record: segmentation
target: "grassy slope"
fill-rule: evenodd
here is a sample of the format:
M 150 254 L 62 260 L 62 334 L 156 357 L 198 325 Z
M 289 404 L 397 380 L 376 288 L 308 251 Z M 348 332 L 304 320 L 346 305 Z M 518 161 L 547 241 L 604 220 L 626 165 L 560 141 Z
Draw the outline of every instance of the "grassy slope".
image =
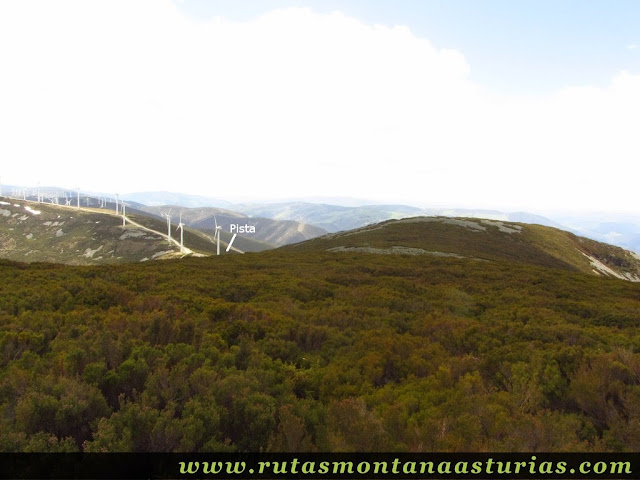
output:
M 123 230 L 121 218 L 102 210 L 88 211 L 67 207 L 19 201 L 12 201 L 10 206 L 0 204 L 0 209 L 11 214 L 0 216 L 0 253 L 2 257 L 20 261 L 39 262 L 44 261 L 83 265 L 106 263 L 138 262 L 145 258 L 151 259 L 154 255 L 176 249 L 167 245 L 160 236 L 128 227 Z M 28 212 L 25 205 L 41 213 L 36 215 Z
M 580 252 L 585 252 L 601 261 L 611 268 L 640 276 L 640 261 L 630 253 L 620 248 L 586 239 L 552 227 L 474 219 L 453 219 L 441 217 L 420 217 L 420 218 L 392 221 L 351 231 L 326 236 L 289 247 L 301 251 L 325 250 L 338 247 L 363 247 L 390 248 L 396 246 L 419 248 L 428 251 L 451 253 L 487 260 L 508 260 L 522 263 L 594 273 L 590 261 Z M 510 233 L 501 230 L 500 226 L 517 231 Z
M 155 255 L 170 252 L 178 254 L 178 247 L 174 244 L 170 245 L 162 236 L 141 230 L 129 225 L 123 230 L 121 217 L 115 216 L 112 210 L 84 207 L 80 210 L 70 207 L 11 200 L 8 205 L 0 204 L 0 257 L 17 261 L 62 263 L 76 265 L 92 265 L 104 263 L 115 263 L 138 262 L 144 259 L 153 259 Z M 200 254 L 211 255 L 216 253 L 216 246 L 211 239 L 213 232 L 203 232 L 185 227 L 184 238 L 185 246 Z M 165 234 L 167 225 L 164 220 L 130 208 L 126 211 L 129 218 L 150 229 Z M 234 246 L 242 251 L 260 251 L 273 248 L 272 245 L 239 236 L 234 242 Z M 224 254 L 231 235 L 223 231 L 221 238 L 221 253 Z M 172 227 L 172 238 L 179 239 L 179 232 L 175 223 Z M 36 215 L 24 210 L 26 205 L 41 213 Z

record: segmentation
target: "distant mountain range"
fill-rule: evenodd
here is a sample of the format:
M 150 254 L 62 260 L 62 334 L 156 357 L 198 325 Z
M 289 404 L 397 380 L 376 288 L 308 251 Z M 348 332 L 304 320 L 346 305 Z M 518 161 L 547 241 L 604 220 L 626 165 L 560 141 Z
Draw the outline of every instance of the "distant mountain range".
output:
M 223 208 L 231 206 L 231 202 L 211 197 L 162 191 L 154 192 L 136 192 L 122 195 L 122 199 L 126 201 L 133 201 L 148 206 L 177 205 L 190 208 L 207 207 L 219 207 Z
M 289 203 L 255 204 L 236 204 L 229 207 L 234 210 L 250 216 L 257 215 L 282 220 L 292 220 L 318 226 L 332 233 L 344 230 L 348 230 L 387 220 L 419 216 L 438 216 L 480 218 L 535 224 L 557 228 L 600 241 L 623 247 L 640 253 L 640 216 L 628 215 L 592 214 L 554 215 L 554 219 L 526 212 L 504 212 L 496 210 L 449 208 L 421 208 L 404 205 L 376 205 L 344 206 L 303 202 L 291 202 Z
M 365 200 L 346 198 L 317 198 L 324 203 L 301 201 L 273 203 L 234 203 L 213 197 L 159 191 L 155 192 L 139 192 L 121 195 L 130 206 L 151 215 L 159 216 L 166 208 L 172 208 L 177 215 L 182 209 L 186 225 L 196 229 L 213 232 L 213 215 L 218 216 L 223 227 L 228 230 L 228 224 L 250 218 L 256 229 L 256 233 L 246 237 L 249 242 L 258 242 L 247 246 L 249 252 L 294 243 L 330 233 L 354 229 L 388 220 L 420 216 L 438 216 L 480 218 L 535 224 L 558 228 L 596 240 L 640 252 L 640 215 L 584 214 L 565 215 L 555 214 L 550 218 L 525 212 L 504 212 L 496 210 L 449 208 L 423 208 L 407 205 L 374 205 Z M 49 196 L 58 195 L 63 202 L 65 193 L 75 205 L 75 192 L 56 187 L 40 187 Z M 81 193 L 81 204 L 95 205 L 100 195 Z M 113 196 L 104 195 L 108 208 L 114 208 Z M 27 199 L 36 200 L 35 189 L 28 189 Z M 20 192 L 20 187 L 5 186 L 5 191 Z M 231 235 L 222 234 L 224 239 L 229 240 Z
M 259 204 L 237 204 L 230 207 L 235 210 L 251 216 L 262 216 L 282 220 L 293 220 L 318 226 L 332 233 L 344 230 L 348 230 L 387 220 L 419 216 L 441 216 L 482 218 L 529 223 L 533 223 L 560 228 L 564 226 L 545 217 L 524 212 L 507 213 L 491 210 L 419 208 L 405 205 L 370 205 L 351 207 L 323 204 L 317 204 L 301 202 L 291 203 Z
M 189 212 L 190 222 L 194 224 L 209 217 L 213 214 L 217 214 L 215 208 L 220 210 L 219 214 L 234 218 L 247 217 L 261 217 L 276 220 L 294 221 L 317 227 L 328 232 L 347 230 L 386 220 L 426 215 L 434 215 L 468 217 L 495 219 L 538 224 L 563 228 L 561 224 L 548 218 L 524 212 L 507 213 L 495 210 L 436 208 L 423 208 L 407 205 L 381 205 L 368 200 L 345 197 L 311 197 L 304 200 L 295 200 L 284 202 L 234 203 L 212 197 L 171 192 L 157 191 L 155 192 L 137 192 L 121 195 L 121 198 L 129 202 L 136 202 L 137 206 L 157 207 L 162 206 L 171 206 L 175 209 L 182 207 L 192 209 L 214 207 L 211 211 L 201 210 L 205 218 L 198 218 L 195 211 Z M 154 214 L 162 210 L 146 208 L 144 210 Z
M 126 227 L 112 209 L 55 205 L 0 197 L 0 257 L 19 261 L 64 263 L 82 265 L 136 262 L 189 255 L 212 255 L 216 253 L 215 222 L 222 227 L 221 242 L 224 250 L 231 240 L 231 224 L 255 227 L 255 234 L 237 236 L 232 252 L 261 251 L 281 245 L 299 252 L 311 251 L 316 252 L 411 255 L 470 258 L 482 261 L 505 261 L 557 268 L 640 282 L 640 256 L 622 248 L 599 242 L 553 227 L 540 225 L 548 219 L 523 213 L 511 214 L 511 218 L 538 222 L 533 224 L 503 220 L 510 215 L 497 212 L 464 211 L 465 217 L 415 216 L 417 210 L 402 206 L 342 207 L 324 205 L 320 208 L 310 204 L 299 203 L 256 209 L 263 213 L 295 215 L 318 219 L 334 219 L 332 228 L 352 222 L 368 220 L 381 215 L 405 215 L 405 218 L 387 220 L 329 234 L 323 229 L 293 220 L 276 220 L 260 217 L 249 217 L 241 213 L 218 208 L 187 208 L 176 206 L 128 206 Z M 180 217 L 185 225 L 184 240 L 185 252 L 180 251 L 176 227 Z M 168 242 L 166 220 L 159 215 L 172 211 L 172 243 Z M 479 218 L 483 215 L 495 218 Z
M 556 219 L 570 230 L 581 235 L 600 241 L 623 247 L 634 251 L 640 254 L 640 215 L 601 213 L 598 212 L 587 215 L 567 214 L 558 214 Z
M 386 206 L 380 205 L 351 207 L 323 204 L 317 204 L 302 202 L 295 202 L 291 203 L 265 204 L 237 204 L 230 207 L 251 217 L 258 216 L 282 220 L 291 220 L 319 227 L 329 232 L 334 232 L 356 228 L 366 225 L 394 218 L 402 218 L 412 216 L 425 215 L 424 211 L 419 208 L 401 205 L 397 206 Z
M 221 254 L 263 251 L 326 234 L 322 229 L 292 221 L 281 221 L 264 218 L 250 218 L 240 213 L 217 208 L 188 208 L 167 205 L 160 207 L 147 206 L 127 200 L 126 223 L 123 227 L 121 214 L 115 216 L 116 203 L 82 194 L 79 209 L 75 197 L 68 206 L 61 189 L 61 196 L 38 202 L 36 196 L 28 200 L 0 196 L 0 258 L 26 262 L 46 262 L 87 265 L 136 262 L 190 255 L 212 255 L 217 253 L 214 216 L 220 226 Z M 255 231 L 250 233 L 241 233 L 233 238 L 230 224 L 252 227 Z M 180 237 L 178 222 L 181 217 L 184 224 L 183 238 L 185 250 L 181 252 L 177 241 Z M 169 242 L 167 220 L 161 216 L 163 212 L 171 212 L 171 242 Z M 233 247 L 227 253 L 227 247 L 231 242 Z
M 169 210 L 173 211 L 174 218 L 178 218 L 178 215 L 182 215 L 182 220 L 187 226 L 200 230 L 213 232 L 215 228 L 215 222 L 222 227 L 222 230 L 231 234 L 231 225 L 248 225 L 255 228 L 255 233 L 242 235 L 246 237 L 266 244 L 264 249 L 295 243 L 326 234 L 326 230 L 318 227 L 292 220 L 283 220 L 254 216 L 250 217 L 241 213 L 219 208 L 206 207 L 196 208 L 184 208 L 180 206 L 166 206 L 159 206 L 139 207 L 143 211 L 158 216 Z

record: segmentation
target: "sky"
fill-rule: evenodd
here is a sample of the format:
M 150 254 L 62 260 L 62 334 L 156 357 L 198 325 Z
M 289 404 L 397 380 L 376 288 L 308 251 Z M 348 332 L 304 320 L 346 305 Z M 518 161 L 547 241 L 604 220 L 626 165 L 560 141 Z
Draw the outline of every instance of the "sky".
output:
M 549 212 L 554 210 L 640 213 L 638 202 L 640 156 L 640 1 L 384 0 L 137 0 L 75 1 L 4 0 L 0 2 L 0 175 L 3 184 L 51 185 L 103 192 L 171 191 L 211 196 L 231 201 L 272 200 L 311 197 L 348 197 L 429 207 L 492 208 L 511 211 Z

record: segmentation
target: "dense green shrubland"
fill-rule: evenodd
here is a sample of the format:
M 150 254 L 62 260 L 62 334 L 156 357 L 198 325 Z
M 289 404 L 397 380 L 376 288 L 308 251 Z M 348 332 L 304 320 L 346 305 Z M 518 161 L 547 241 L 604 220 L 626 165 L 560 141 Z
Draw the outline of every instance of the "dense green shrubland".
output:
M 293 250 L 204 259 L 189 259 L 128 266 L 78 267 L 0 263 L 0 450 L 6 451 L 347 450 L 475 451 L 480 450 L 640 450 L 640 285 L 565 271 L 500 261 L 347 253 L 297 253 Z

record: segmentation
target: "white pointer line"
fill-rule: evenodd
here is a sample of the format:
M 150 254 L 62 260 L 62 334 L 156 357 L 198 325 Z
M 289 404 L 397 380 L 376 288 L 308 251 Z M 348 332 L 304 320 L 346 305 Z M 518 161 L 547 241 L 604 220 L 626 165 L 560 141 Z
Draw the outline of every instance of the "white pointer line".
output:
M 226 252 L 229 252 L 230 249 L 237 235 L 238 234 L 234 233 L 226 249 Z

